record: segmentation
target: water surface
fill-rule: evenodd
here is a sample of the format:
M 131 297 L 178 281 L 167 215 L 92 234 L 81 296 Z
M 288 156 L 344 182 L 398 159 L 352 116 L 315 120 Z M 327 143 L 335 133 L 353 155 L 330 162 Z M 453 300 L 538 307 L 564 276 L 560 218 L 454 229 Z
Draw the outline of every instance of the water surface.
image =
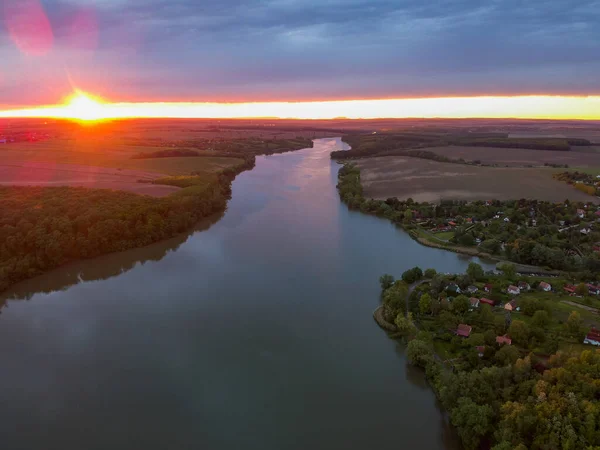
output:
M 340 202 L 335 189 L 338 165 L 330 161 L 329 152 L 345 146 L 339 139 L 320 139 L 312 149 L 258 158 L 256 169 L 239 175 L 233 185 L 233 197 L 225 214 L 201 225 L 200 231 L 146 248 L 71 265 L 20 285 L 3 297 L 10 297 L 0 315 L 0 446 L 7 449 L 84 450 L 225 449 L 456 449 L 455 441 L 420 371 L 407 367 L 402 350 L 377 327 L 371 316 L 379 301 L 378 277 L 386 272 L 398 275 L 414 265 L 455 272 L 463 270 L 471 259 L 419 245 L 385 220 L 348 211 Z

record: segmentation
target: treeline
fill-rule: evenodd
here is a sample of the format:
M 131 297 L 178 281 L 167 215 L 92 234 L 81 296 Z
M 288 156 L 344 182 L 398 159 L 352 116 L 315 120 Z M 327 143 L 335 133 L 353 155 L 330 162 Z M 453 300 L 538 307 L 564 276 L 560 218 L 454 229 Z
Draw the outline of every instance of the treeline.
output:
M 554 178 L 572 185 L 577 189 L 589 195 L 600 196 L 600 188 L 598 187 L 599 181 L 595 176 L 583 172 L 575 171 L 567 171 L 559 173 L 553 175 Z
M 338 160 L 378 156 L 401 155 L 403 150 L 428 147 L 436 147 L 452 145 L 480 147 L 513 148 L 518 148 L 540 150 L 569 151 L 572 146 L 587 146 L 592 144 L 589 140 L 576 138 L 509 138 L 507 133 L 448 133 L 390 132 L 386 133 L 364 134 L 344 136 L 342 140 L 353 148 L 347 151 L 333 151 L 330 158 Z M 415 157 L 423 157 L 428 154 L 416 154 Z M 425 159 L 438 160 L 429 155 Z M 455 162 L 453 159 L 441 162 Z
M 231 194 L 231 182 L 239 172 L 251 167 L 255 158 L 251 157 L 243 164 L 225 171 L 206 182 L 190 182 L 182 190 L 163 198 L 154 198 L 118 191 L 69 187 L 0 187 L 0 287 L 0 291 L 19 281 L 29 278 L 74 260 L 87 258 L 147 245 L 176 235 L 190 228 L 203 218 L 225 209 Z
M 570 145 L 566 140 L 560 139 L 531 139 L 507 138 L 505 139 L 460 139 L 453 142 L 454 145 L 478 147 L 511 148 L 516 148 L 538 150 L 565 151 L 570 151 Z
M 151 152 L 143 152 L 135 154 L 130 158 L 135 159 L 149 159 L 156 158 L 179 157 L 194 157 L 201 156 L 199 152 L 193 150 L 185 149 L 169 149 L 167 150 L 162 150 Z

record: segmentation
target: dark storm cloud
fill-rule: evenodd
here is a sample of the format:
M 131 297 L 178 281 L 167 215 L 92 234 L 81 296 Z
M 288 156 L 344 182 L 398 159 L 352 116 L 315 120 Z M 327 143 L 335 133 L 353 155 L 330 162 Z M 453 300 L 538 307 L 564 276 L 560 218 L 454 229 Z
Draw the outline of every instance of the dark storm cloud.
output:
M 54 30 L 54 48 L 49 55 L 32 57 L 22 55 L 4 30 L 0 40 L 0 56 L 13 67 L 12 75 L 0 72 L 0 103 L 16 102 L 14 91 L 30 84 L 49 86 L 48 92 L 62 89 L 68 72 L 72 82 L 112 97 L 134 100 L 245 100 L 384 97 L 436 95 L 518 94 L 529 93 L 600 94 L 600 43 L 600 1 L 495 0 L 491 1 L 307 0 L 212 0 L 98 0 L 92 8 L 88 0 L 49 0 L 42 2 Z M 40 96 L 44 88 L 30 90 Z

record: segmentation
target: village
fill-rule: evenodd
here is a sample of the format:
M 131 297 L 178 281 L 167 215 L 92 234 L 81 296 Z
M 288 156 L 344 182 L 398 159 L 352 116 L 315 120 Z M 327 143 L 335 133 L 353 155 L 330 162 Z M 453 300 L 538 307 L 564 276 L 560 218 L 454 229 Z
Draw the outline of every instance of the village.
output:
M 399 281 L 388 275 L 381 276 L 383 306 L 375 314 L 376 321 L 394 336 L 420 339 L 430 343 L 432 350 L 442 362 L 449 362 L 453 368 L 465 367 L 469 368 L 514 362 L 519 358 L 530 354 L 542 362 L 549 356 L 560 350 L 569 352 L 600 346 L 600 285 L 595 279 L 576 284 L 563 277 L 534 276 L 517 272 L 513 264 L 505 264 L 500 271 L 485 271 L 477 263 L 471 263 L 465 274 L 442 274 L 429 269 L 424 272 L 418 267 L 405 272 Z

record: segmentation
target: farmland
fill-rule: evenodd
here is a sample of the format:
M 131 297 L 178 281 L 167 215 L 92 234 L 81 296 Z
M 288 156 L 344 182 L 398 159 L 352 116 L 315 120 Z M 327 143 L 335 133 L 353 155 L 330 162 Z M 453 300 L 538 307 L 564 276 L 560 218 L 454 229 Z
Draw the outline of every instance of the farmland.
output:
M 539 200 L 554 201 L 562 201 L 566 199 L 581 201 L 590 201 L 589 196 L 553 179 L 550 170 L 542 169 L 477 167 L 459 164 L 442 163 L 416 158 L 392 156 L 369 158 L 358 161 L 364 193 L 367 198 L 385 199 L 391 197 L 402 199 L 411 198 L 418 202 L 438 202 L 444 199 L 471 200 L 535 198 Z
M 428 148 L 427 150 L 436 154 L 444 156 L 451 159 L 462 159 L 466 161 L 479 161 L 483 164 L 488 165 L 508 166 L 512 167 L 525 166 L 544 166 L 545 164 L 564 165 L 571 167 L 577 167 L 598 168 L 600 174 L 600 154 L 595 146 L 589 147 L 579 147 L 575 150 L 567 151 L 542 151 L 538 150 L 505 148 L 501 149 L 490 147 L 450 146 Z

